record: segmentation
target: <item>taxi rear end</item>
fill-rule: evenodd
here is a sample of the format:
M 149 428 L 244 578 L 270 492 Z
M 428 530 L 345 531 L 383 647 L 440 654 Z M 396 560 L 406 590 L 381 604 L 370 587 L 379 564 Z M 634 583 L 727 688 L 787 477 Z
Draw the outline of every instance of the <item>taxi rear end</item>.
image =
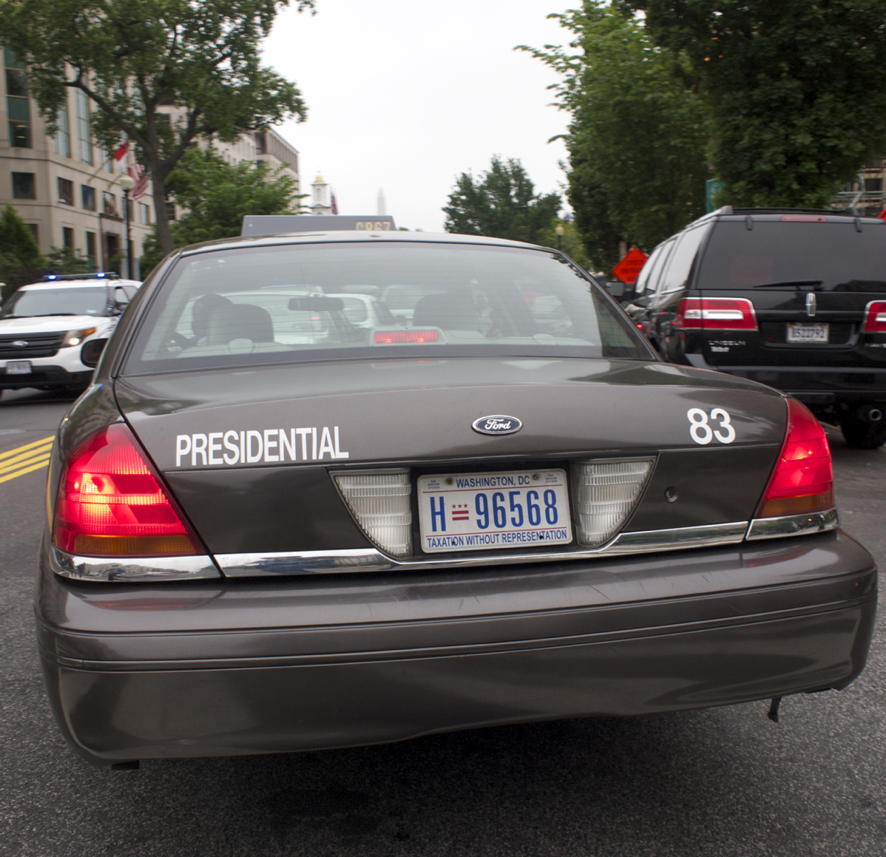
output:
M 837 529 L 829 453 L 822 429 L 803 406 L 753 382 L 658 362 L 598 287 L 556 252 L 489 238 L 330 234 L 205 246 L 184 251 L 147 284 L 104 357 L 93 386 L 61 426 L 48 486 L 48 523 L 37 598 L 38 633 L 49 693 L 62 730 L 80 751 L 97 762 L 287 751 L 375 743 L 446 730 L 559 717 L 636 714 L 710 706 L 846 686 L 863 668 L 873 622 L 876 571 L 866 551 Z M 406 284 L 422 295 L 408 316 L 372 329 L 349 326 L 340 297 L 352 285 Z

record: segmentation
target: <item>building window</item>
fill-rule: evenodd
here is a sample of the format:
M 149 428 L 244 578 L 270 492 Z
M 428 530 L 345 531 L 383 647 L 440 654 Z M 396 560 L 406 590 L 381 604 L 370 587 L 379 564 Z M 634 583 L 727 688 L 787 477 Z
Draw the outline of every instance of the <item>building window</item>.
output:
M 89 267 L 94 269 L 99 267 L 97 262 L 96 243 L 96 233 L 88 231 L 85 234 L 86 250 L 86 254 Z
M 34 223 L 28 223 L 27 225 L 32 232 L 35 242 L 39 245 L 39 229 L 38 224 Z
M 91 211 L 96 211 L 96 197 L 95 190 L 93 187 L 86 185 L 81 185 L 81 204 L 84 209 Z
M 85 93 L 79 90 L 76 92 L 77 114 L 77 123 L 79 146 L 79 152 L 80 160 L 89 164 L 93 164 L 93 152 L 90 122 L 89 100 Z
M 149 225 L 151 221 L 150 218 L 150 208 L 148 204 L 139 203 L 139 223 L 143 225 Z
M 57 178 L 58 197 L 58 201 L 63 204 L 74 206 L 74 185 L 72 181 L 64 178 Z
M 70 227 L 62 227 L 62 245 L 66 250 L 73 251 L 74 249 L 74 230 Z
M 20 199 L 36 199 L 35 184 L 35 173 L 30 173 L 12 172 L 12 192 L 13 198 Z
M 23 63 L 17 59 L 12 51 L 7 46 L 4 50 L 7 99 L 6 98 L 9 127 L 10 146 L 18 148 L 30 148 L 32 144 L 32 133 L 26 69 Z
M 865 178 L 865 182 L 864 187 L 867 192 L 881 192 L 883 189 L 883 178 Z
M 57 131 L 55 137 L 56 153 L 66 158 L 71 156 L 70 123 L 67 102 L 58 110 L 56 118 Z

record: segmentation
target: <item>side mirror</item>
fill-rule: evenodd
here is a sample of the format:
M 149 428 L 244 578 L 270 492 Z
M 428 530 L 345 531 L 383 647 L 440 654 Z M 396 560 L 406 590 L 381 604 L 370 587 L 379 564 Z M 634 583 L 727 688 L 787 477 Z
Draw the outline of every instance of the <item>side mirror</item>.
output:
M 108 342 L 108 338 L 98 338 L 87 342 L 81 347 L 80 358 L 83 364 L 92 368 L 96 367 L 103 351 Z

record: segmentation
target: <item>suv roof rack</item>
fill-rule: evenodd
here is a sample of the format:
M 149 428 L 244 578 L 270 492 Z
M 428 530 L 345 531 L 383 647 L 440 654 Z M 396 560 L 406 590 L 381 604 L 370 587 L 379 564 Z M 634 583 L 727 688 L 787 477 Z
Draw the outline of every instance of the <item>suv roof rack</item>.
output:
M 727 211 L 721 209 L 713 213 L 718 214 L 752 215 L 759 214 L 763 215 L 768 214 L 788 214 L 792 213 L 801 214 L 856 217 L 857 213 L 847 209 L 823 209 L 803 208 L 781 207 L 738 207 L 726 206 Z

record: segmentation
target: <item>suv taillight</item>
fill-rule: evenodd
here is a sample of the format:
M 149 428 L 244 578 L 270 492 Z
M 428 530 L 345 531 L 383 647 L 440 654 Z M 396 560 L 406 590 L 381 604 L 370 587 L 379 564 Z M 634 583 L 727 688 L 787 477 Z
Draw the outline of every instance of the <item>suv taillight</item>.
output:
M 869 302 L 865 310 L 865 319 L 863 328 L 863 332 L 868 333 L 886 333 L 886 301 L 882 300 L 877 300 Z
M 756 517 L 775 517 L 805 514 L 828 510 L 834 508 L 833 480 L 831 456 L 825 432 L 813 414 L 799 400 L 787 398 L 788 418 L 786 434 L 781 451 L 758 509 Z
M 675 323 L 678 329 L 730 330 L 757 330 L 757 325 L 754 307 L 750 300 L 742 298 L 698 298 L 692 297 L 683 299 L 678 306 Z
M 67 553 L 92 557 L 126 557 L 183 556 L 205 553 L 185 522 L 127 426 L 118 423 L 103 428 L 76 449 L 65 466 L 60 482 L 53 526 L 53 544 Z

